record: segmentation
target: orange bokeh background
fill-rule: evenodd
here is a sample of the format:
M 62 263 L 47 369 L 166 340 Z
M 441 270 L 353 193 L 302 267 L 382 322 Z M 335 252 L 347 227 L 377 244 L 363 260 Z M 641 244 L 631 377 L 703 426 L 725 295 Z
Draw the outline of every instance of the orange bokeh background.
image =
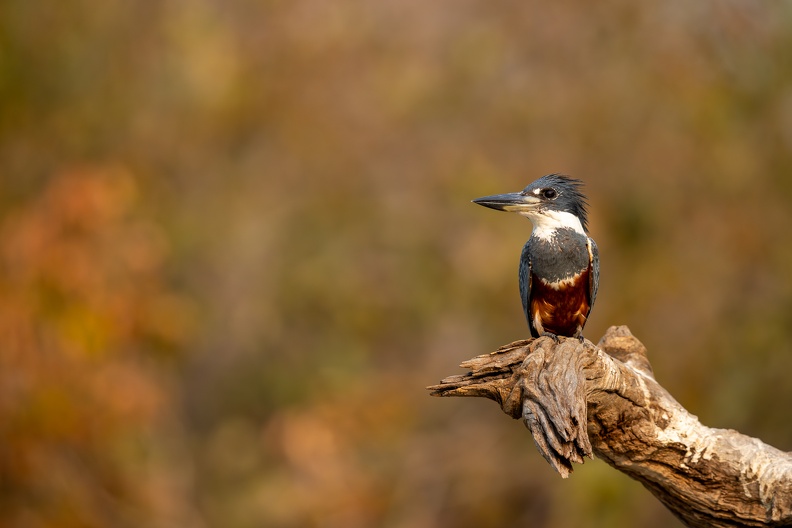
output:
M 59 6 L 8 1 L 0 7 L 0 157 L 4 173 L 0 212 L 0 525 L 11 527 L 416 527 L 533 526 L 553 528 L 680 525 L 646 490 L 599 461 L 588 462 L 563 482 L 537 454 L 528 432 L 490 402 L 430 399 L 424 387 L 457 372 L 459 362 L 527 335 L 517 292 L 517 261 L 530 224 L 469 204 L 472 197 L 519 190 L 542 173 L 563 172 L 585 180 L 591 208 L 591 231 L 601 251 L 602 285 L 585 335 L 596 342 L 610 324 L 627 324 L 647 346 L 658 380 L 708 426 L 734 428 L 786 450 L 792 449 L 792 428 L 783 411 L 792 400 L 792 243 L 792 62 L 792 11 L 787 5 L 738 2 L 541 2 L 300 0 L 96 3 L 79 0 Z

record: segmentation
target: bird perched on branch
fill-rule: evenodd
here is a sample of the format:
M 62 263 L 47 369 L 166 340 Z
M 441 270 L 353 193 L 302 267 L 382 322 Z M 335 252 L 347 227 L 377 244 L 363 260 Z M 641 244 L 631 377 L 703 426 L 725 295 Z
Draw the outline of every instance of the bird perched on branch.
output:
M 517 213 L 528 218 L 533 223 L 533 230 L 522 251 L 519 268 L 519 284 L 524 312 L 533 338 L 548 335 L 555 339 L 559 336 L 576 337 L 583 341 L 582 332 L 597 294 L 599 275 L 599 254 L 595 241 L 588 236 L 586 198 L 581 192 L 582 182 L 560 174 L 549 174 L 538 179 L 519 192 L 488 196 L 472 200 L 477 204 L 497 210 Z

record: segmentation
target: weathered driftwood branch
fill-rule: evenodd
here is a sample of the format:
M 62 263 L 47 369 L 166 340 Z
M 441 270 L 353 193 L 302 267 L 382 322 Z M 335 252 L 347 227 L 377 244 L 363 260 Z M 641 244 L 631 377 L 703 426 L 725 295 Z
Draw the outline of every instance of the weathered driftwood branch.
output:
M 490 354 L 477 357 L 461 364 L 471 371 L 464 375 L 452 376 L 429 388 L 437 396 L 480 396 L 495 400 L 509 416 L 524 419 L 540 452 L 563 477 L 569 476 L 573 462 L 583 463 L 583 457 L 595 455 L 643 484 L 687 525 L 693 527 L 792 526 L 792 456 L 736 431 L 705 427 L 656 382 L 643 345 L 624 327 L 611 327 L 597 346 L 570 338 L 562 338 L 558 344 L 548 337 L 512 343 Z M 779 419 L 788 418 L 781 412 Z

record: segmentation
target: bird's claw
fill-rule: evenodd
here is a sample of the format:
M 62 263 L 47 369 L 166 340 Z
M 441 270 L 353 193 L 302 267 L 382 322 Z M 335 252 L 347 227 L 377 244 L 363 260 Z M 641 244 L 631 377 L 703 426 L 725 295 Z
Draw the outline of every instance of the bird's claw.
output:
M 557 345 L 560 341 L 559 336 L 555 334 L 548 332 L 543 332 L 540 337 L 550 337 Z

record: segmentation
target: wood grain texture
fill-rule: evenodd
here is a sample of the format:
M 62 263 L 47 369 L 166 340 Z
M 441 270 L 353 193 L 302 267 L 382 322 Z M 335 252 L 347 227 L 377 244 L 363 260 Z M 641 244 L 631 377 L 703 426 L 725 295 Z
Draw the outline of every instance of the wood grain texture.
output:
M 503 411 L 514 418 L 521 418 L 529 429 L 542 456 L 566 479 L 572 471 L 574 463 L 582 463 L 585 457 L 596 456 L 644 485 L 687 525 L 693 527 L 792 526 L 792 454 L 783 452 L 734 430 L 716 429 L 704 426 L 655 381 L 645 348 L 625 327 L 611 327 L 597 346 L 571 338 L 561 338 L 558 343 L 547 337 L 512 343 L 492 353 L 467 360 L 461 366 L 469 370 L 468 374 L 445 378 L 440 384 L 428 387 L 435 396 L 475 396 L 489 398 L 499 403 Z M 779 419 L 786 419 L 786 414 L 780 412 Z

